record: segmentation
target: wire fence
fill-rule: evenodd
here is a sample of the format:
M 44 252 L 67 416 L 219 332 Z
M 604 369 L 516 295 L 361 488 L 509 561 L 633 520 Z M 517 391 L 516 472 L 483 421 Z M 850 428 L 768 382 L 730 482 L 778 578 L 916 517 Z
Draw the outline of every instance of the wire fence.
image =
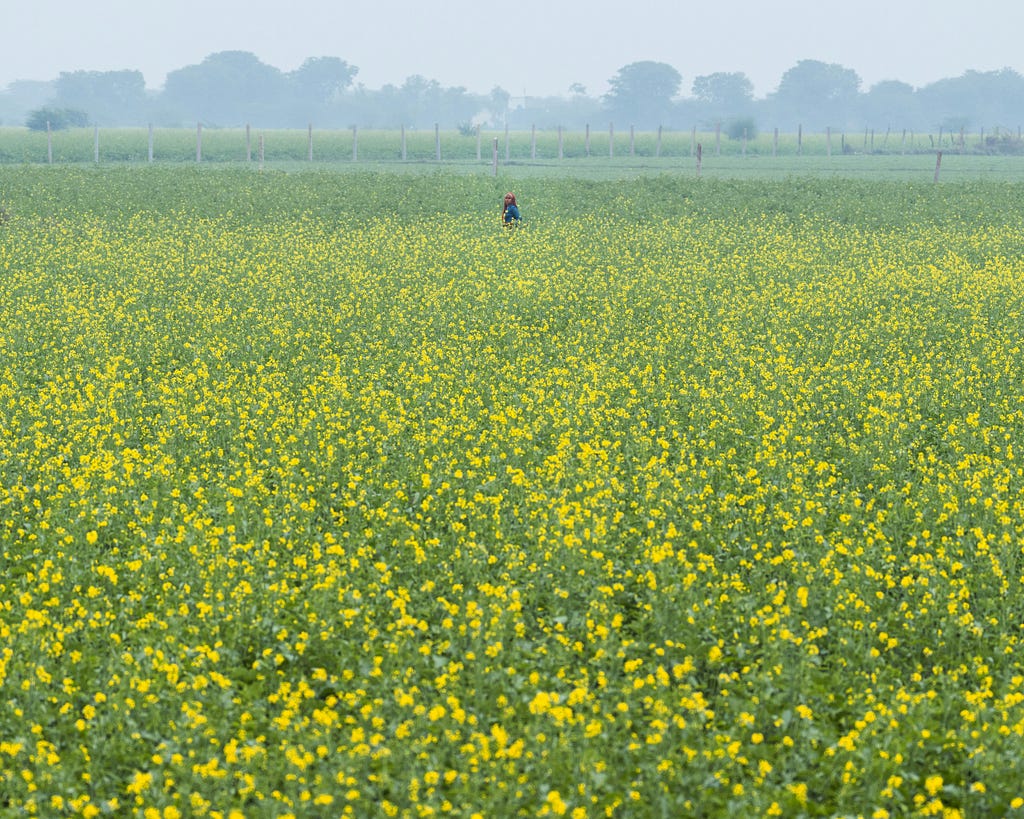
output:
M 0 164 L 123 163 L 272 163 L 285 162 L 338 163 L 524 163 L 595 158 L 616 159 L 638 158 L 651 159 L 730 157 L 829 157 L 856 154 L 902 155 L 942 152 L 977 155 L 1024 155 L 1021 128 L 925 133 L 902 129 L 809 132 L 800 127 L 794 132 L 766 131 L 725 134 L 721 128 L 683 131 L 664 128 L 641 130 L 631 126 L 621 128 L 612 123 L 600 128 L 532 128 L 528 130 L 459 129 L 455 130 L 402 128 L 397 130 L 325 129 L 262 130 L 247 126 L 233 129 L 213 128 L 82 128 L 36 131 L 20 128 L 0 128 Z

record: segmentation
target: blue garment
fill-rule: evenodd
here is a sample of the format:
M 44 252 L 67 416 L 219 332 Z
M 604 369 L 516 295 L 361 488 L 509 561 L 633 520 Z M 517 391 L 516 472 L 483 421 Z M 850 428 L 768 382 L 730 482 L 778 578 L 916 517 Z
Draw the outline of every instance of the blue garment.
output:
M 505 210 L 504 215 L 504 222 L 507 224 L 515 220 L 517 221 L 521 219 L 520 212 L 516 204 L 509 204 Z

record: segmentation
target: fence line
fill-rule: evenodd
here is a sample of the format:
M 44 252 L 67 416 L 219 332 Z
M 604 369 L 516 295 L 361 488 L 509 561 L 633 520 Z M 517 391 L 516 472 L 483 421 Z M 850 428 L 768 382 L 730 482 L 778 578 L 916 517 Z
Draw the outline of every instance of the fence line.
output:
M 897 145 L 891 125 L 876 142 L 876 129 L 865 128 L 858 150 L 845 131 L 826 127 L 821 134 L 810 133 L 798 124 L 795 134 L 781 135 L 777 126 L 768 134 L 752 133 L 744 127 L 742 135 L 728 133 L 724 151 L 721 123 L 715 123 L 712 132 L 693 126 L 689 133 L 688 155 L 694 157 L 700 135 L 714 136 L 714 156 L 731 155 L 741 157 L 816 156 L 830 159 L 836 154 L 834 137 L 839 136 L 839 152 L 894 155 L 917 153 L 1024 154 L 1021 129 L 981 129 L 976 133 L 939 128 L 937 134 L 919 134 L 903 128 Z M 340 162 L 422 161 L 453 162 L 472 160 L 482 164 L 482 128 L 443 131 L 434 123 L 433 152 L 427 153 L 423 132 L 401 126 L 400 131 L 362 131 L 354 125 L 349 130 L 315 129 L 312 123 L 307 126 L 304 157 L 297 151 L 295 133 L 292 129 L 259 130 L 261 160 Z M 556 129 L 539 129 L 534 123 L 526 132 L 504 127 L 504 159 L 506 163 L 588 158 L 593 156 L 589 123 L 579 133 L 558 125 Z M 20 129 L 0 129 L 0 164 L 16 162 L 86 162 L 88 154 L 79 133 L 90 129 L 55 130 L 47 123 L 44 159 L 35 149 L 39 135 Z M 684 134 L 659 125 L 656 130 L 642 131 L 630 123 L 627 134 L 608 124 L 608 159 L 623 161 L 639 158 L 672 159 L 686 155 Z M 237 136 L 239 129 L 211 129 L 198 122 L 195 129 L 194 162 L 253 161 L 253 126 L 245 124 L 243 138 Z M 91 162 L 141 161 L 143 149 L 127 145 L 137 129 L 92 127 Z M 183 139 L 187 129 L 162 129 L 158 132 L 149 124 L 144 161 L 187 161 Z M 340 150 L 341 134 L 350 134 L 350 152 Z

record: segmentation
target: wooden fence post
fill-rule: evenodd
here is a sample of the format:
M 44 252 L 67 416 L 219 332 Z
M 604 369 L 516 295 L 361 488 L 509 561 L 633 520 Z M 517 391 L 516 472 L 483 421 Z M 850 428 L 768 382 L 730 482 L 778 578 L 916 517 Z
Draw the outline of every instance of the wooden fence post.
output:
M 701 143 L 697 143 L 696 148 L 696 163 L 697 177 L 700 178 L 702 173 L 702 147 Z
M 936 162 L 933 182 L 938 184 L 939 178 L 941 161 L 942 157 L 942 151 L 938 150 L 936 157 Z

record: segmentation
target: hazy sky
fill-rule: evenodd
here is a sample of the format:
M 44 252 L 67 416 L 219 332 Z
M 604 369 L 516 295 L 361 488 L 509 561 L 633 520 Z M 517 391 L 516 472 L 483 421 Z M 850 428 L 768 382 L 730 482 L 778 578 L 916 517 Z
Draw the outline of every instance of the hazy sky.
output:
M 309 56 L 338 56 L 359 69 L 356 81 L 374 90 L 417 73 L 447 86 L 461 86 L 480 94 L 500 85 L 514 96 L 565 95 L 572 83 L 581 83 L 592 97 L 607 92 L 607 81 L 623 66 L 642 59 L 668 63 L 682 73 L 682 93 L 688 96 L 694 77 L 719 71 L 742 71 L 753 81 L 757 98 L 775 90 L 783 73 L 802 58 L 838 63 L 859 73 L 864 91 L 879 80 L 898 79 L 917 87 L 970 70 L 986 71 L 1008 67 L 1024 74 L 1024 3 L 1020 0 L 847 0 L 819 4 L 804 0 L 735 0 L 716 4 L 686 0 L 632 0 L 614 3 L 597 0 L 302 0 L 172 0 L 155 4 L 145 0 L 0 0 L 0 90 L 18 79 L 54 80 L 61 71 L 134 69 L 143 72 L 148 87 L 160 88 L 168 72 L 192 64 L 217 51 L 243 50 L 284 71 L 294 70 Z

